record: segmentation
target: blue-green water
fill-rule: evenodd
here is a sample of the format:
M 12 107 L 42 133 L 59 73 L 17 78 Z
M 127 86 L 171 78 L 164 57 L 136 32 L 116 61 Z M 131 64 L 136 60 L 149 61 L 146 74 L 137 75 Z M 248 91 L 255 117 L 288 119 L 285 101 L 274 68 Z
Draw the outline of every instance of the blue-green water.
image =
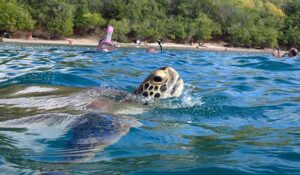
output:
M 0 129 L 0 174 L 37 174 L 41 173 L 60 174 L 223 174 L 300 174 L 300 59 L 277 59 L 267 54 L 171 50 L 161 54 L 149 54 L 139 49 L 120 49 L 113 53 L 83 53 L 94 48 L 79 47 L 7 45 L 1 44 L 0 49 L 0 102 L 19 89 L 35 86 L 62 88 L 58 95 L 66 97 L 83 89 L 110 86 L 123 91 L 132 92 L 152 70 L 165 66 L 172 66 L 178 71 L 185 82 L 185 90 L 183 96 L 178 100 L 163 100 L 160 105 L 142 113 L 129 115 L 144 125 L 132 128 L 117 141 L 96 152 L 90 159 L 78 162 L 56 162 L 51 153 L 62 142 L 51 142 L 41 136 L 39 140 L 34 140 L 26 147 L 20 145 L 32 136 L 24 134 L 27 129 L 18 129 L 12 130 Z M 5 121 L 16 118 L 29 117 L 37 114 L 59 112 L 69 113 L 63 109 L 40 110 L 28 105 L 22 106 L 32 95 L 26 95 L 19 106 L 0 105 L 0 121 Z M 42 143 L 49 148 L 49 155 L 34 157 Z M 53 131 L 40 131 L 46 133 Z

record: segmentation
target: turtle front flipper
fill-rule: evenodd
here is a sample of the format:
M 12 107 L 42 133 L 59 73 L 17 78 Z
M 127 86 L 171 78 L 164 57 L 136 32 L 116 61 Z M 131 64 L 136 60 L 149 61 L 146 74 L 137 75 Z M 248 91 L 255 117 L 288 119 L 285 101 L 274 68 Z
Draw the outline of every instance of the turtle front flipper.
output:
M 29 155 L 21 155 L 25 158 L 34 160 L 50 162 L 81 162 L 89 160 L 97 153 L 106 147 L 115 143 L 133 127 L 138 127 L 142 124 L 130 117 L 124 116 L 117 116 L 109 114 L 91 113 L 80 115 L 73 115 L 57 113 L 50 114 L 44 114 L 28 117 L 0 122 L 0 133 L 9 139 L 14 140 L 14 146 L 20 150 L 29 149 L 33 152 Z

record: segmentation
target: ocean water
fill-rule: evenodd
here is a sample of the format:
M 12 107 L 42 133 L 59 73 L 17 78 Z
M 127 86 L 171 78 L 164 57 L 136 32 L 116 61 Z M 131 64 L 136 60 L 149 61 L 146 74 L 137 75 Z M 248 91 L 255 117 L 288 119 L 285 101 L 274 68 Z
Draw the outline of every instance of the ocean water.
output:
M 87 47 L 46 46 L 7 44 L 0 44 L 0 174 L 153 174 L 220 174 L 224 175 L 245 174 L 300 174 L 300 58 L 292 59 L 278 59 L 262 53 L 244 53 L 177 50 L 168 50 L 160 54 L 150 54 L 141 49 L 120 49 L 112 53 L 91 53 L 85 52 L 95 48 Z M 149 105 L 133 104 L 118 99 L 110 90 L 115 90 L 131 94 L 149 73 L 156 69 L 165 66 L 172 66 L 178 71 L 185 83 L 184 94 L 178 99 L 155 101 Z M 102 107 L 109 112 L 85 110 L 86 100 L 102 99 Z M 98 87 L 109 90 L 97 96 L 82 94 L 82 92 L 91 92 Z M 119 113 L 115 115 L 115 105 Z

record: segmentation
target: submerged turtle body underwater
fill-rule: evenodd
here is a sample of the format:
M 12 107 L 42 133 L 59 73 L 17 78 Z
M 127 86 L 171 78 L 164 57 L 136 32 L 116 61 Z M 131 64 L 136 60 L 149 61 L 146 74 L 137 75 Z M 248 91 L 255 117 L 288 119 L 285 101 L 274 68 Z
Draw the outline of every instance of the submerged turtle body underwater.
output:
M 73 115 L 61 113 L 57 113 L 41 114 L 29 117 L 25 117 L 18 119 L 5 121 L 0 123 L 1 132 L 16 142 L 16 146 L 21 149 L 33 149 L 34 153 L 30 155 L 26 155 L 27 158 L 40 161 L 61 162 L 80 162 L 89 160 L 98 152 L 102 150 L 105 146 L 113 144 L 119 140 L 124 135 L 128 132 L 131 127 L 138 127 L 142 125 L 138 121 L 131 117 L 123 116 L 118 116 L 111 114 L 98 113 L 94 112 L 90 112 L 82 115 Z M 18 129 L 26 129 L 22 132 L 18 132 Z M 47 140 L 46 142 L 42 140 Z
M 152 72 L 134 92 L 134 94 L 118 90 L 114 88 L 98 88 L 86 90 L 69 89 L 64 87 L 50 87 L 32 86 L 26 87 L 22 86 L 14 87 L 13 93 L 7 94 L 5 88 L 1 90 L 4 95 L 0 95 L 0 107 L 6 107 L 20 109 L 26 109 L 30 115 L 35 109 L 37 114 L 32 116 L 19 118 L 0 122 L 0 134 L 4 134 L 16 142 L 16 146 L 22 149 L 32 149 L 33 153 L 29 158 L 35 160 L 57 162 L 77 162 L 86 161 L 92 158 L 95 154 L 103 149 L 107 146 L 115 143 L 133 127 L 140 127 L 142 124 L 132 117 L 126 116 L 132 114 L 141 113 L 142 111 L 151 109 L 151 104 L 148 103 L 150 99 L 156 98 L 160 99 L 178 97 L 182 94 L 183 88 L 183 82 L 176 70 L 170 67 L 164 67 Z M 69 96 L 63 96 L 59 93 L 69 91 Z M 19 129 L 24 129 L 24 132 L 18 132 Z

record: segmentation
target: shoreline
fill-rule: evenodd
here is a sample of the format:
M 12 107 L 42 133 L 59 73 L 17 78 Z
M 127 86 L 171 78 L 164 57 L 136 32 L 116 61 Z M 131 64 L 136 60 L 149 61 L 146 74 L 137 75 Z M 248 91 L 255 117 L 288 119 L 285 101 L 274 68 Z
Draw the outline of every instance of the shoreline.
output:
M 273 51 L 270 49 L 258 49 L 252 48 L 232 47 L 228 47 L 223 45 L 226 43 L 206 43 L 202 46 L 198 47 L 186 44 L 182 44 L 172 43 L 167 42 L 162 44 L 163 48 L 166 49 L 174 49 L 200 51 L 214 51 L 235 52 L 240 52 L 261 53 L 270 53 Z M 7 43 L 28 44 L 37 44 L 52 45 L 73 46 L 85 46 L 96 47 L 98 44 L 98 40 L 90 38 L 69 38 L 65 40 L 48 40 L 36 39 L 34 38 L 30 40 L 26 39 L 17 39 L 1 38 L 4 40 L 0 43 Z M 158 47 L 157 43 L 150 43 L 138 45 L 134 43 L 122 43 L 114 42 L 115 45 L 120 48 L 141 48 L 145 49 L 149 47 Z

